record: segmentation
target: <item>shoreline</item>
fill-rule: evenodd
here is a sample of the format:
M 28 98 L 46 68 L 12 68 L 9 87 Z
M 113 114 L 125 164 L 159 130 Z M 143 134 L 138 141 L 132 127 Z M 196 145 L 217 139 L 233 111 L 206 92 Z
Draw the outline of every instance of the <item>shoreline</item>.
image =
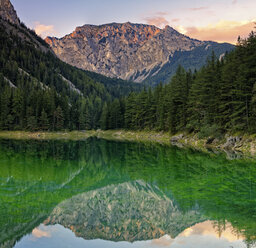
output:
M 27 140 L 71 140 L 75 141 L 84 140 L 92 137 L 103 138 L 101 139 L 120 141 L 136 142 L 151 143 L 156 143 L 166 145 L 174 145 L 180 147 L 197 149 L 206 152 L 210 150 L 217 151 L 221 151 L 227 153 L 228 155 L 233 154 L 237 154 L 249 156 L 253 156 L 256 155 L 256 135 L 246 135 L 234 136 L 226 134 L 224 138 L 221 140 L 210 138 L 199 139 L 196 134 L 181 134 L 173 136 L 166 132 L 144 131 L 113 130 L 105 130 L 107 131 L 99 130 L 90 130 L 88 131 L 78 131 L 44 132 L 8 131 L 0 131 L 0 139 Z

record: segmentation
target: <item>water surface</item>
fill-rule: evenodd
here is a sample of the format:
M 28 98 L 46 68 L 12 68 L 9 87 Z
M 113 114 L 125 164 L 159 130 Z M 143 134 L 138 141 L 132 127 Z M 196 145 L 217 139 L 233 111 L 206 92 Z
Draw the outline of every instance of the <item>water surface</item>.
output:
M 0 140 L 0 247 L 35 248 L 40 247 L 107 247 L 133 248 L 148 247 L 196 248 L 211 247 L 232 247 L 237 248 L 254 247 L 256 235 L 256 161 L 243 159 L 229 160 L 222 154 L 218 155 L 158 145 L 147 145 L 132 143 L 113 142 L 95 139 L 76 142 L 69 141 L 20 141 Z

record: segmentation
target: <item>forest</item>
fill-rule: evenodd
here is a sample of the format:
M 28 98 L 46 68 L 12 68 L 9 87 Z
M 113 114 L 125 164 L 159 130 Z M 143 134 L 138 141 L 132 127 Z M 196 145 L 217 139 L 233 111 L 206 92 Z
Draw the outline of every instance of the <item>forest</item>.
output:
M 141 86 L 137 84 L 117 79 L 111 79 L 95 73 L 84 71 L 69 65 L 61 61 L 50 51 L 44 52 L 39 49 L 31 42 L 26 41 L 31 35 L 47 49 L 47 44 L 31 30 L 27 28 L 24 24 L 17 26 L 0 19 L 0 130 L 27 130 L 31 131 L 44 130 L 50 131 L 67 130 L 76 130 L 95 129 L 99 128 L 100 119 L 103 103 L 108 102 L 132 92 L 141 90 Z
M 256 37 L 255 32 L 251 32 L 248 38 L 244 39 L 238 38 L 237 47 L 220 60 L 214 54 L 208 59 L 207 64 L 197 71 L 185 71 L 180 65 L 169 84 L 164 85 L 160 84 L 153 89 L 149 88 L 145 88 L 139 93 L 130 93 L 128 97 L 115 100 L 107 104 L 104 104 L 101 119 L 101 129 L 118 129 L 122 128 L 136 130 L 154 130 L 170 132 L 172 134 L 180 132 L 191 132 L 198 133 L 198 137 L 204 137 L 213 136 L 217 137 L 227 132 L 256 133 Z
M 44 53 L 11 32 L 7 32 L 1 24 L 0 27 L 0 130 L 58 131 L 63 130 L 117 129 L 165 131 L 174 134 L 180 132 L 193 132 L 198 133 L 199 137 L 220 136 L 227 132 L 256 133 L 256 34 L 252 31 L 247 39 L 239 38 L 235 49 L 227 54 L 221 60 L 213 54 L 199 71 L 186 71 L 180 65 L 168 84 L 159 84 L 154 88 L 149 87 L 116 79 L 111 79 L 91 72 L 87 72 L 71 66 L 59 60 L 50 52 Z M 26 27 L 22 27 L 22 33 L 30 32 Z M 32 33 L 43 44 L 45 42 Z

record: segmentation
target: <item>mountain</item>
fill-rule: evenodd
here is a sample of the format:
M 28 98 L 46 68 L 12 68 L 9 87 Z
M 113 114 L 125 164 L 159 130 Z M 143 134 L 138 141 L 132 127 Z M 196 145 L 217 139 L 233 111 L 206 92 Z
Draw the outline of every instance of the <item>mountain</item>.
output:
M 10 22 L 14 24 L 19 25 L 20 22 L 16 12 L 13 6 L 9 0 L 0 0 L 0 15 L 4 20 L 8 20 Z
M 95 190 L 74 196 L 70 199 L 64 201 L 55 207 L 48 219 L 43 223 L 52 225 L 59 224 L 70 229 L 78 236 L 87 240 L 96 239 L 111 240 L 116 242 L 125 241 L 132 242 L 142 240 L 148 240 L 157 239 L 167 234 L 173 238 L 177 236 L 186 229 L 197 223 L 207 220 L 198 210 L 192 209 L 184 213 L 179 208 L 175 201 L 166 196 L 158 187 L 146 183 L 143 181 L 139 180 L 132 182 L 127 182 L 116 185 L 111 185 Z
M 74 32 L 59 39 L 54 37 L 47 37 L 45 40 L 60 59 L 76 67 L 96 72 L 111 77 L 115 77 L 136 82 L 141 82 L 146 81 L 164 71 L 166 76 L 161 78 L 164 82 L 169 80 L 169 78 L 178 67 L 171 62 L 178 51 L 181 57 L 186 56 L 183 60 L 187 62 L 186 69 L 193 68 L 200 68 L 207 58 L 211 53 L 213 49 L 218 57 L 234 47 L 229 44 L 220 44 L 215 42 L 201 41 L 190 38 L 180 33 L 168 25 L 163 30 L 152 25 L 138 24 L 128 22 L 122 24 L 118 23 L 114 23 L 97 26 L 93 25 L 85 25 L 81 27 L 77 27 Z M 203 48 L 194 56 L 199 57 L 197 61 L 186 54 L 198 48 Z M 155 77 L 157 84 L 158 82 L 157 77 Z M 172 64 L 167 68 L 165 66 Z
M 22 130 L 27 129 L 32 131 L 46 129 L 44 130 L 70 129 L 70 130 L 98 128 L 100 124 L 100 117 L 102 108 L 104 103 L 118 97 L 128 94 L 132 91 L 140 90 L 141 86 L 137 84 L 117 79 L 109 78 L 95 73 L 82 70 L 65 63 L 56 57 L 46 42 L 20 22 L 14 9 L 10 2 L 1 0 L 0 37 L 0 130 Z
M 154 86 L 160 82 L 162 82 L 166 84 L 170 82 L 171 77 L 175 75 L 177 68 L 181 65 L 187 70 L 198 70 L 206 64 L 208 59 L 212 56 L 213 51 L 218 58 L 222 58 L 225 54 L 233 49 L 233 46 L 227 43 L 220 44 L 215 42 L 207 42 L 206 44 L 197 47 L 190 51 L 176 51 L 172 57 L 158 72 L 158 73 L 147 78 L 143 83 Z

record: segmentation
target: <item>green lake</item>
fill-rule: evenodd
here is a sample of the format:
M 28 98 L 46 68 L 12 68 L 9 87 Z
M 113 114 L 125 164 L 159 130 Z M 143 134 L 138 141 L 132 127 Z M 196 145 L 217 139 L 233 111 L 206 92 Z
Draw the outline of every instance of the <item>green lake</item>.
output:
M 228 159 L 225 154 L 204 153 L 192 150 L 148 144 L 109 141 L 92 138 L 84 141 L 26 141 L 0 140 L 0 248 L 8 247 L 23 248 L 71 248 L 75 247 L 98 248 L 158 248 L 162 247 L 181 248 L 237 248 L 256 247 L 256 159 Z

